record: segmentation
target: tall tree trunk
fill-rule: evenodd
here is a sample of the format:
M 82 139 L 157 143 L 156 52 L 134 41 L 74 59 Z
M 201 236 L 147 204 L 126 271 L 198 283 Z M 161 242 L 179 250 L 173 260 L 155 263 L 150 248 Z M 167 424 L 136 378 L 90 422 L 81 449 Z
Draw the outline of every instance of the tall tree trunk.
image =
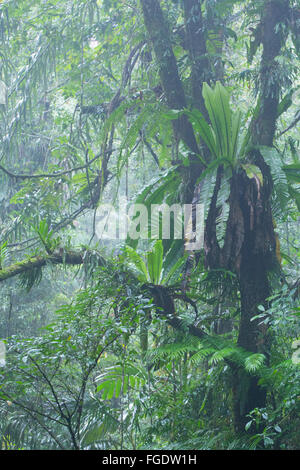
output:
M 142 7 L 145 25 L 153 47 L 158 65 L 161 82 L 166 98 L 167 103 L 170 109 L 185 109 L 187 105 L 186 99 L 182 82 L 179 75 L 177 64 L 169 34 L 169 29 L 158 0 L 141 0 Z M 177 140 L 182 139 L 190 150 L 189 159 L 190 164 L 188 168 L 182 168 L 183 186 L 182 203 L 192 203 L 196 181 L 202 173 L 203 166 L 199 159 L 196 155 L 199 151 L 193 129 L 186 115 L 182 115 L 178 119 L 173 121 L 174 133 Z
M 238 341 L 239 346 L 254 352 L 262 352 L 268 357 L 270 339 L 265 331 L 252 318 L 259 313 L 257 306 L 266 305 L 267 299 L 270 295 L 270 288 L 268 278 L 268 272 L 276 265 L 276 247 L 270 200 L 272 185 L 269 169 L 258 150 L 253 155 L 253 161 L 261 170 L 263 177 L 263 184 L 260 188 L 259 181 L 240 179 L 238 188 L 241 214 L 244 225 L 244 240 L 241 248 L 238 271 L 241 301 L 241 314 Z M 252 142 L 256 145 L 272 146 L 274 138 L 281 85 L 276 70 L 278 66 L 276 59 L 285 40 L 285 29 L 278 26 L 287 21 L 289 10 L 289 2 L 285 0 L 266 1 L 260 25 L 260 31 L 263 50 L 260 71 L 260 108 L 257 118 L 252 124 Z M 236 370 L 234 378 L 234 409 L 235 427 L 237 432 L 244 432 L 248 413 L 255 408 L 266 407 L 266 390 L 259 385 L 259 377 L 247 374 L 241 370 Z
M 238 339 L 238 345 L 254 353 L 263 353 L 268 357 L 270 342 L 266 331 L 253 318 L 259 313 L 258 305 L 267 306 L 267 300 L 271 292 L 268 276 L 269 272 L 276 267 L 276 244 L 271 207 L 272 180 L 269 167 L 265 162 L 259 150 L 259 146 L 272 146 L 275 132 L 281 85 L 276 70 L 278 66 L 276 59 L 285 40 L 286 28 L 279 28 L 278 24 L 287 21 L 289 10 L 289 2 L 285 0 L 272 0 L 265 3 L 259 27 L 263 49 L 260 71 L 260 80 L 259 111 L 251 125 L 252 143 L 256 147 L 248 157 L 253 164 L 258 166 L 263 177 L 262 183 L 258 178 L 249 178 L 244 170 L 235 170 L 231 180 L 231 189 L 229 201 L 230 209 L 223 248 L 219 246 L 216 235 L 216 222 L 218 211 L 216 203 L 221 184 L 222 169 L 219 168 L 214 192 L 211 202 L 205 230 L 205 245 L 206 263 L 209 268 L 226 268 L 236 273 L 239 285 L 241 309 Z M 252 409 L 266 407 L 266 391 L 259 385 L 259 377 L 248 373 L 241 367 L 233 365 L 233 391 L 234 425 L 238 433 L 245 431 L 245 425 L 248 420 L 247 416 Z
M 216 202 L 222 179 L 222 167 L 218 169 L 216 185 L 211 202 L 205 230 L 205 247 L 206 263 L 208 268 L 225 268 L 234 271 L 238 278 L 241 301 L 241 313 L 238 340 L 239 345 L 249 351 L 268 353 L 268 343 L 266 334 L 252 318 L 259 313 L 257 308 L 260 304 L 265 305 L 270 294 L 268 275 L 275 258 L 275 237 L 270 202 L 272 183 L 270 172 L 259 151 L 255 150 L 251 155 L 253 163 L 259 167 L 263 177 L 263 184 L 256 178 L 250 179 L 243 170 L 234 173 L 231 180 L 230 209 L 223 249 L 219 247 L 216 235 L 216 220 L 218 213 Z M 259 27 L 263 49 L 260 71 L 260 82 L 259 111 L 251 125 L 252 143 L 256 146 L 263 145 L 272 146 L 274 137 L 280 92 L 280 85 L 276 70 L 277 66 L 276 59 L 285 40 L 284 29 L 277 26 L 288 18 L 289 10 L 289 0 L 265 0 Z M 159 67 L 161 81 L 169 107 L 175 109 L 183 109 L 187 105 L 167 27 L 159 2 L 155 0 L 141 0 L 145 24 L 154 49 Z M 203 69 L 207 63 L 205 58 L 206 46 L 202 22 L 201 3 L 197 0 L 187 0 L 184 4 L 186 38 L 191 64 L 192 93 L 195 106 L 205 113 L 201 92 L 202 82 L 207 75 Z M 247 373 L 244 369 L 233 366 L 234 423 L 236 432 L 244 432 L 248 413 L 256 407 L 264 407 L 266 403 L 266 391 L 260 386 L 258 377 Z M 198 150 L 192 128 L 186 119 L 182 118 L 174 123 L 175 134 L 185 142 L 194 153 Z M 184 197 L 184 202 L 191 202 L 195 187 L 194 186 L 203 169 L 195 159 L 191 157 L 187 180 L 189 187 Z
M 250 179 L 245 174 L 234 177 L 232 192 L 233 204 L 238 205 L 239 210 L 235 212 L 240 217 L 236 221 L 236 227 L 243 228 L 243 239 L 240 246 L 240 250 L 235 259 L 235 270 L 238 276 L 241 303 L 240 308 L 241 312 L 238 341 L 238 345 L 251 352 L 268 354 L 268 340 L 266 332 L 253 317 L 259 313 L 258 306 L 263 305 L 267 308 L 267 299 L 270 295 L 270 289 L 268 277 L 268 273 L 274 265 L 275 243 L 275 238 L 269 199 L 270 195 L 266 184 L 261 186 L 255 179 Z M 234 421 L 236 432 L 244 432 L 248 413 L 255 408 L 266 407 L 266 391 L 259 384 L 259 377 L 249 374 L 244 369 L 234 368 L 234 381 L 233 385 L 234 403 Z M 238 238 L 233 239 L 231 234 L 231 240 L 234 244 Z
M 160 77 L 165 94 L 168 106 L 172 109 L 184 109 L 187 105 L 182 82 L 179 75 L 176 59 L 174 55 L 167 23 L 164 17 L 158 0 L 141 0 L 145 25 L 155 52 L 157 62 L 159 69 Z M 184 114 L 179 119 L 174 121 L 174 130 L 177 137 L 182 139 L 190 148 L 193 152 L 198 153 L 198 148 L 192 126 Z
M 201 2 L 198 0 L 187 0 L 183 1 L 186 36 L 186 43 L 188 50 L 191 63 L 191 76 L 192 94 L 193 106 L 199 109 L 208 121 L 208 114 L 206 110 L 202 93 L 202 86 L 204 82 L 209 82 L 212 77 L 211 76 L 210 66 L 207 55 L 206 42 L 206 36 L 205 34 L 201 8 Z

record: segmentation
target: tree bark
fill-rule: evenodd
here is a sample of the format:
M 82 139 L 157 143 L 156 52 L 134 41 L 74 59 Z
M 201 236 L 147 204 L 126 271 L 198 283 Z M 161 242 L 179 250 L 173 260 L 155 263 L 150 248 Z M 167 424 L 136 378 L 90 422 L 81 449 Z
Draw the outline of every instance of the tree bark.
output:
M 244 170 L 234 171 L 231 182 L 230 209 L 223 249 L 219 247 L 216 235 L 216 220 L 218 213 L 216 202 L 222 179 L 222 169 L 219 167 L 217 181 L 206 225 L 205 241 L 206 263 L 208 268 L 224 268 L 233 271 L 237 274 L 241 299 L 241 313 L 238 340 L 240 346 L 250 351 L 267 353 L 268 347 L 266 334 L 252 318 L 258 314 L 257 305 L 265 305 L 270 294 L 268 274 L 275 256 L 275 240 L 270 201 L 272 186 L 270 172 L 259 151 L 253 151 L 252 162 L 259 167 L 263 177 L 263 184 L 255 178 L 249 179 Z M 289 5 L 288 0 L 267 0 L 263 10 L 260 25 L 263 50 L 260 71 L 259 111 L 257 116 L 251 125 L 252 143 L 256 146 L 263 145 L 272 146 L 274 137 L 281 84 L 275 72 L 277 67 L 276 59 L 285 40 L 284 29 L 277 26 L 288 17 Z M 182 109 L 187 105 L 166 23 L 158 1 L 154 0 L 141 0 L 145 23 L 154 48 L 159 67 L 161 81 L 164 89 L 169 107 L 175 109 Z M 192 86 L 193 104 L 203 111 L 202 84 L 205 74 L 202 68 L 205 64 L 205 41 L 203 37 L 201 6 L 199 0 L 185 0 L 184 5 L 186 41 L 192 65 Z M 244 432 L 248 413 L 256 407 L 264 407 L 266 403 L 266 394 L 258 382 L 258 377 L 248 374 L 241 368 L 233 365 L 234 377 L 233 389 L 234 399 L 234 423 L 237 432 Z M 190 125 L 184 120 L 176 122 L 175 132 L 195 152 L 194 138 Z M 188 183 L 194 185 L 201 173 L 191 159 Z M 194 186 L 185 201 L 189 200 L 194 191 Z
M 270 339 L 265 329 L 260 326 L 258 321 L 252 318 L 259 314 L 258 305 L 267 306 L 267 300 L 271 293 L 268 274 L 273 269 L 277 267 L 276 244 L 271 207 L 272 181 L 269 166 L 265 163 L 258 147 L 248 155 L 251 162 L 260 168 L 263 179 L 262 183 L 258 178 L 248 178 L 245 171 L 241 168 L 233 171 L 229 201 L 230 208 L 223 248 L 219 246 L 216 235 L 216 219 L 219 211 L 216 205 L 217 195 L 221 185 L 219 168 L 214 194 L 211 202 L 205 230 L 205 251 L 207 267 L 215 269 L 221 267 L 236 273 L 239 285 L 241 310 L 238 338 L 238 345 L 254 353 L 264 353 L 268 358 L 270 343 Z M 287 20 L 289 9 L 289 2 L 284 0 L 272 0 L 265 3 L 260 25 L 262 37 L 263 51 L 260 69 L 260 87 L 258 115 L 251 125 L 251 143 L 256 146 L 272 146 L 274 138 L 281 85 L 276 70 L 278 66 L 276 59 L 285 40 L 284 28 L 279 28 L 278 24 Z M 245 425 L 248 420 L 247 416 L 252 409 L 266 407 L 266 391 L 259 385 L 259 377 L 248 373 L 243 369 L 234 365 L 233 370 L 234 423 L 236 432 L 241 433 L 245 431 Z
M 32 257 L 16 263 L 0 270 L 0 282 L 36 268 L 41 268 L 45 266 L 49 263 L 54 264 L 60 264 L 79 265 L 83 263 L 84 253 L 72 251 L 65 252 L 58 252 L 50 255 L 38 256 Z
M 244 200 L 240 199 L 241 203 L 240 207 L 244 225 L 244 238 L 240 253 L 238 270 L 241 300 L 241 314 L 238 341 L 239 346 L 254 352 L 263 352 L 268 358 L 270 345 L 270 339 L 266 330 L 259 326 L 257 321 L 253 321 L 253 317 L 259 313 L 257 306 L 266 304 L 271 292 L 267 273 L 277 264 L 276 253 L 276 244 L 272 216 L 270 198 L 272 190 L 272 182 L 270 172 L 260 153 L 256 150 L 253 154 L 253 161 L 261 170 L 263 177 L 263 185 L 259 189 L 259 183 L 248 179 L 246 187 L 244 181 L 240 182 L 239 194 L 244 194 Z M 272 146 L 275 132 L 281 85 L 276 69 L 278 65 L 276 59 L 286 38 L 286 29 L 278 27 L 287 21 L 289 10 L 289 2 L 285 0 L 272 0 L 266 2 L 261 21 L 261 27 L 263 51 L 260 70 L 260 107 L 257 119 L 252 124 L 252 141 L 254 145 Z M 241 370 L 236 370 L 234 376 L 234 414 L 235 428 L 237 432 L 244 432 L 247 420 L 247 414 L 255 408 L 266 407 L 266 390 L 259 385 L 259 377 L 247 374 Z
M 184 10 L 186 37 L 186 42 L 191 63 L 191 82 L 193 106 L 199 109 L 206 119 L 208 121 L 208 114 L 204 102 L 202 91 L 203 82 L 207 81 L 209 84 L 210 78 L 210 65 L 207 57 L 206 40 L 202 15 L 201 6 L 201 2 L 198 0 L 186 0 L 183 2 Z
M 171 109 L 183 110 L 187 107 L 187 103 L 183 86 L 178 70 L 176 59 L 174 55 L 168 27 L 158 0 L 141 0 L 144 22 L 154 50 L 159 70 L 160 79 L 165 93 L 168 106 Z M 183 188 L 182 203 L 191 203 L 193 199 L 195 186 L 197 180 L 201 174 L 203 167 L 202 163 L 195 154 L 199 153 L 199 150 L 192 126 L 188 120 L 186 115 L 182 115 L 178 119 L 173 121 L 174 134 L 177 141 L 181 139 L 191 151 L 189 157 L 190 167 L 183 170 Z
M 167 103 L 170 109 L 185 109 L 187 105 L 182 82 L 179 76 L 176 59 L 174 55 L 169 33 L 169 29 L 164 17 L 158 0 L 141 0 L 145 25 L 155 52 L 161 81 L 166 97 Z M 190 148 L 193 152 L 198 153 L 198 148 L 192 127 L 185 114 L 178 119 L 174 121 L 174 127 L 176 135 L 184 141 Z

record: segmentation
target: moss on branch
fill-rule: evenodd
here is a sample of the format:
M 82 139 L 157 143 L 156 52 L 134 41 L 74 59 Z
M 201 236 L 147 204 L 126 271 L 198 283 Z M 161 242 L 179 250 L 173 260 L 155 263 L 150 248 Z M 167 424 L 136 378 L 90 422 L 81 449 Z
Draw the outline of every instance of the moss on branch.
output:
M 65 252 L 62 250 L 49 255 L 45 254 L 43 257 L 42 255 L 28 258 L 0 270 L 0 282 L 18 275 L 35 268 L 39 268 L 43 267 L 47 264 L 58 264 L 79 265 L 83 263 L 84 256 L 84 252 L 68 251 Z

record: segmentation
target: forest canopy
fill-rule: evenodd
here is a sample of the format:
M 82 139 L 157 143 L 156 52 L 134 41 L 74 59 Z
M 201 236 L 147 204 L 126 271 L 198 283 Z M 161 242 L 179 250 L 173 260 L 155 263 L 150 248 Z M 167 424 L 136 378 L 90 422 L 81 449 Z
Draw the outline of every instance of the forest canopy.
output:
M 300 0 L 1 0 L 0 5 L 0 437 L 1 450 L 126 450 L 171 449 L 175 450 L 300 449 L 300 274 L 299 261 L 300 191 L 300 91 L 299 68 L 300 44 Z

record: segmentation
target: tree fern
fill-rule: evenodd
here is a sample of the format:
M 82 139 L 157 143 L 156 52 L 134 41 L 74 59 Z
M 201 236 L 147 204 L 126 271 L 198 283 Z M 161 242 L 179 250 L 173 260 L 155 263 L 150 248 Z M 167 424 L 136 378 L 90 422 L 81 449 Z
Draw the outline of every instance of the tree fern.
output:
M 145 384 L 147 379 L 147 372 L 142 367 L 128 363 L 124 365 L 116 365 L 105 369 L 104 372 L 96 377 L 96 382 L 100 382 L 97 388 L 97 392 L 101 392 L 102 400 L 111 400 L 113 397 L 118 398 L 121 394 L 126 395 L 129 387 L 134 388 L 139 388 Z
M 263 364 L 265 360 L 265 358 L 264 354 L 263 354 L 255 353 L 257 354 L 252 354 L 248 356 L 245 360 L 245 369 L 249 372 L 255 372 L 259 369 L 260 369 Z
M 289 202 L 289 193 L 287 179 L 286 175 L 283 169 L 283 164 L 281 156 L 279 152 L 275 148 L 271 147 L 265 147 L 261 146 L 259 149 L 262 155 L 266 162 L 269 166 L 272 176 L 274 184 L 274 194 L 273 201 L 274 217 L 280 213 L 284 215 L 286 209 Z

